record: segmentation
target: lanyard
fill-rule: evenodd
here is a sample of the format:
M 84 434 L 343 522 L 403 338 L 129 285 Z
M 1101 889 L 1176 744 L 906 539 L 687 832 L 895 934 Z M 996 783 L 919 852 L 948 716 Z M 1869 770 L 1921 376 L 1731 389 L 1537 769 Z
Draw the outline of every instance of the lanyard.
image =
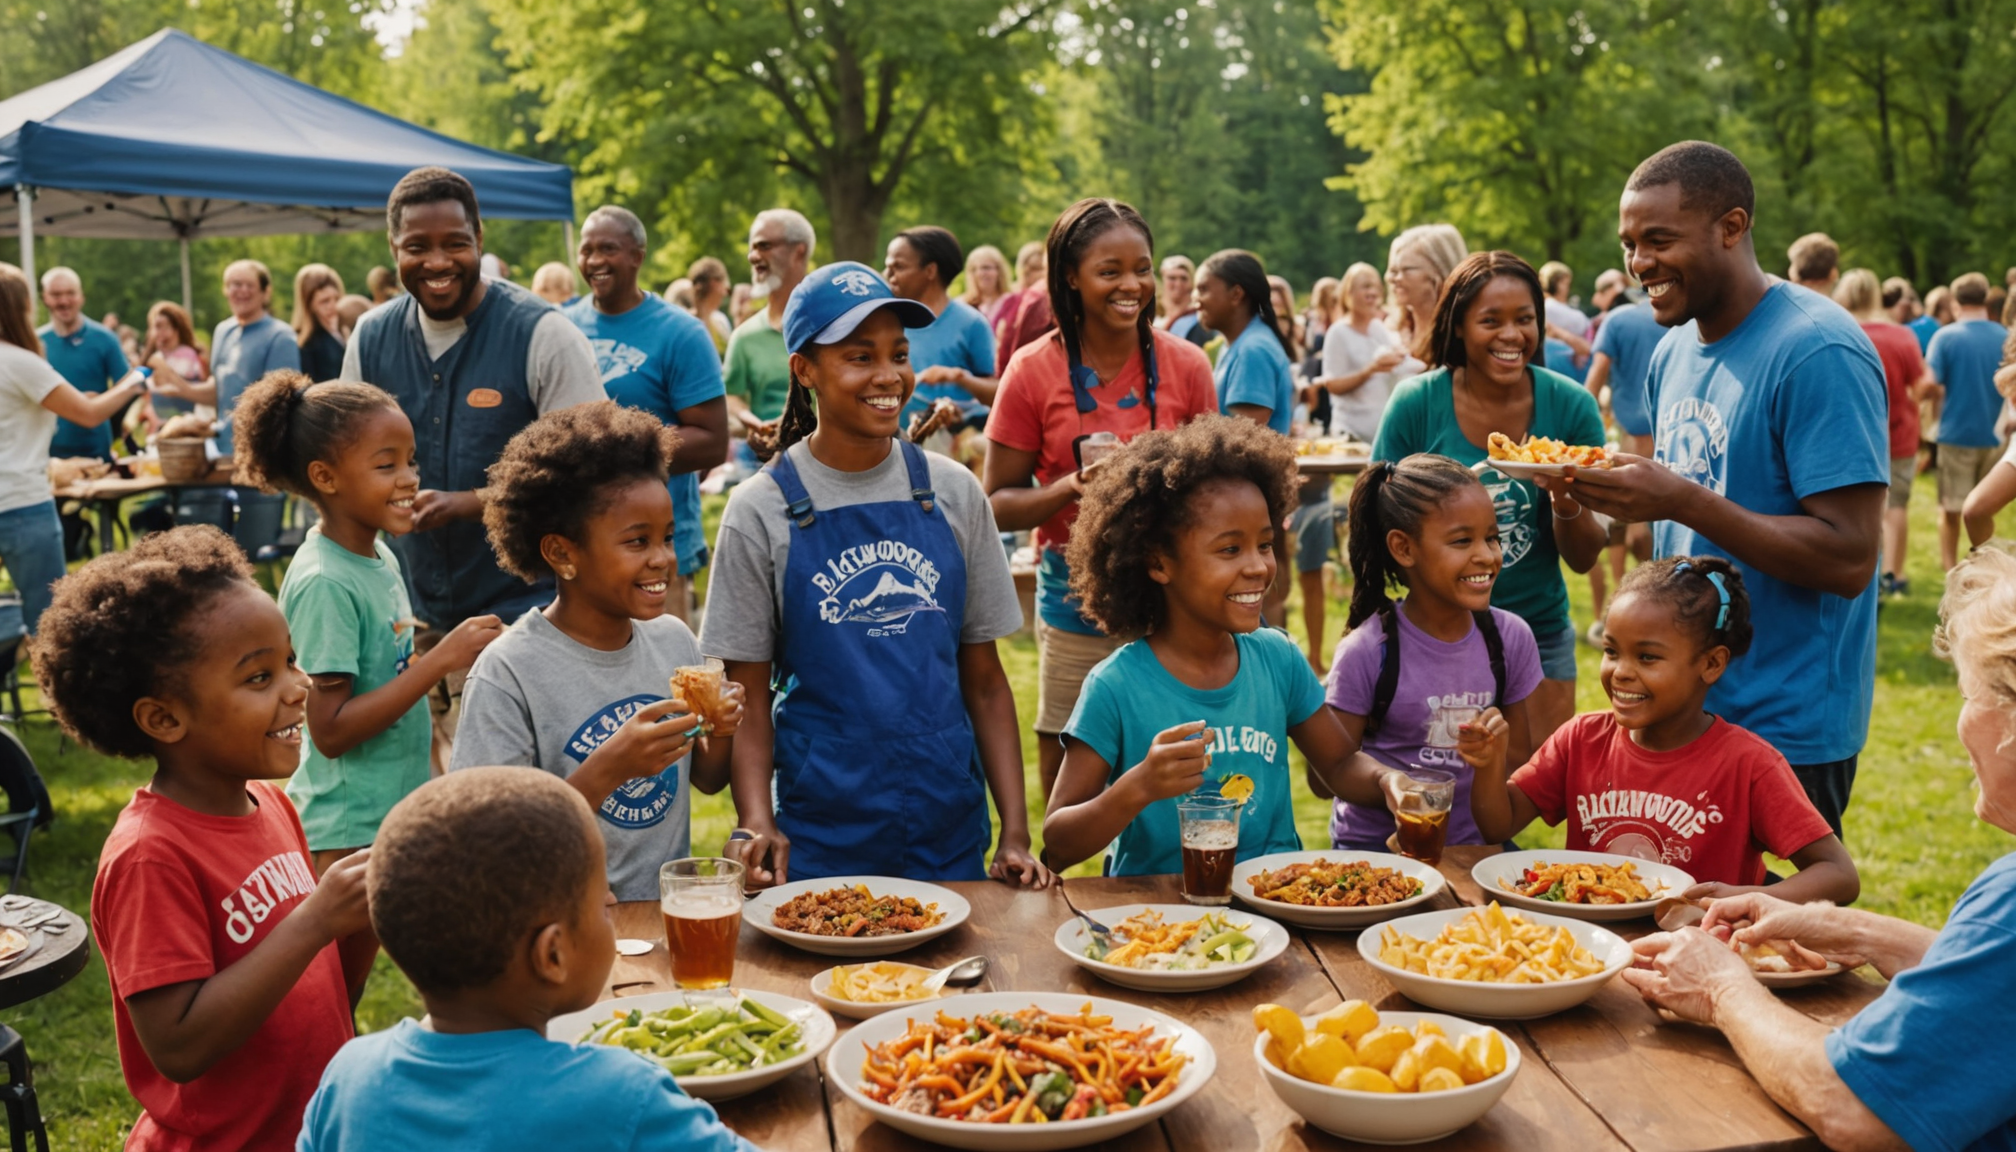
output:
M 1077 410 L 1081 417 L 1098 409 L 1100 403 L 1091 390 L 1099 384 L 1096 372 L 1082 363 L 1075 354 L 1070 353 L 1067 345 L 1069 372 Z M 1157 427 L 1157 393 L 1159 374 L 1152 341 L 1145 353 L 1144 371 L 1145 379 L 1145 399 L 1149 410 L 1151 430 Z M 1117 408 L 1130 408 L 1141 402 L 1131 390 L 1116 403 Z

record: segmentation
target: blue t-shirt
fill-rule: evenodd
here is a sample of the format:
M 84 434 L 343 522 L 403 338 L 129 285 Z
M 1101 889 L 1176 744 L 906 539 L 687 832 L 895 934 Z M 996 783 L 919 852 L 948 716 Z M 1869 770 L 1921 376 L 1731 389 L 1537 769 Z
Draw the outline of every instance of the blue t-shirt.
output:
M 1919 342 L 1921 354 L 1926 350 L 1933 335 L 1940 330 L 1941 325 L 1936 319 L 1929 315 L 1922 315 L 1910 321 L 1906 326 L 1916 335 Z
M 1187 685 L 1165 670 L 1145 639 L 1128 643 L 1100 662 L 1088 676 L 1064 734 L 1082 742 L 1110 765 L 1109 786 L 1144 759 L 1157 733 L 1196 720 L 1207 720 L 1216 737 L 1204 792 L 1215 795 L 1218 781 L 1238 772 L 1252 779 L 1256 787 L 1240 822 L 1239 859 L 1302 848 L 1292 814 L 1288 729 L 1304 722 L 1324 706 L 1323 687 L 1296 645 L 1276 629 L 1264 628 L 1236 637 L 1241 666 L 1226 686 L 1206 692 Z M 1176 798 L 1151 803 L 1119 835 L 1105 871 L 1112 875 L 1164 874 L 1181 871 L 1181 847 Z
M 705 323 L 653 294 L 646 294 L 640 306 L 614 316 L 597 311 L 592 298 L 583 297 L 565 307 L 564 313 L 587 337 L 595 356 L 602 383 L 611 400 L 649 412 L 668 425 L 679 426 L 678 411 L 724 396 L 721 362 Z M 670 475 L 667 485 L 674 501 L 674 541 L 681 575 L 690 575 L 703 565 L 705 548 L 697 473 L 688 471 Z
M 942 366 L 961 368 L 976 376 L 987 377 L 995 375 L 995 341 L 991 330 L 981 312 L 960 300 L 953 298 L 930 326 L 908 330 L 910 363 L 920 377 L 925 368 Z M 965 387 L 952 383 L 926 384 L 919 382 L 902 418 L 906 422 L 942 397 L 955 401 L 967 419 L 983 416 L 989 411 Z
M 1611 364 L 1608 385 L 1611 395 L 1611 410 L 1617 424 L 1626 434 L 1645 437 L 1654 431 L 1647 390 L 1647 376 L 1652 356 L 1667 330 L 1659 324 L 1649 303 L 1640 303 L 1614 309 L 1607 313 L 1598 329 L 1592 352 L 1607 356 Z
M 1935 439 L 1936 443 L 1978 448 L 1993 448 L 2000 444 L 1995 428 L 2003 403 L 1992 377 L 2001 365 L 2003 344 L 2008 334 L 2004 326 L 1986 319 L 1959 320 L 1939 330 L 1931 339 L 1925 356 L 1930 373 L 1946 390 Z
M 219 449 L 227 456 L 233 452 L 232 415 L 238 396 L 268 373 L 280 369 L 300 370 L 300 349 L 292 328 L 269 315 L 249 325 L 242 325 L 235 317 L 222 322 L 215 329 L 212 342 L 213 379 L 217 389 L 216 413 L 220 428 L 217 438 Z
M 1995 861 L 1968 887 L 1919 965 L 1897 975 L 1878 999 L 1825 1038 L 1826 1053 L 1836 1072 L 1863 1104 L 1917 1152 L 2016 1152 L 2016 998 L 2010 997 L 2010 957 L 2016 953 L 2016 853 Z M 1966 1074 L 1957 1076 L 1947 1056 L 1953 1053 L 1969 1053 Z
M 387 1031 L 357 1037 L 333 1058 L 306 1110 L 296 1152 L 374 1152 L 385 1149 L 456 1149 L 460 1152 L 541 1152 L 562 1147 L 574 1152 L 756 1152 L 756 1147 L 725 1128 L 709 1104 L 688 1097 L 664 1068 L 623 1048 L 555 1042 L 527 1029 L 461 1034 L 436 1034 L 407 1017 Z
M 1290 362 L 1278 336 L 1256 315 L 1218 357 L 1214 372 L 1219 410 L 1226 413 L 1237 403 L 1269 408 L 1268 426 L 1285 436 L 1290 432 L 1295 396 L 1295 391 Z
M 57 333 L 52 323 L 37 330 L 48 362 L 63 378 L 83 393 L 102 393 L 126 375 L 130 366 L 116 335 L 100 323 L 82 317 L 80 329 L 66 336 Z M 112 420 L 108 420 L 93 428 L 85 428 L 59 417 L 50 447 L 51 457 L 109 457 L 113 436 Z
M 1872 343 L 1846 311 L 1818 293 L 1782 282 L 1773 285 L 1737 328 L 1713 344 L 1703 344 L 1693 321 L 1673 331 L 1653 354 L 1648 386 L 1656 414 L 1656 459 L 1753 513 L 1774 516 L 1802 515 L 1800 500 L 1818 493 L 1861 484 L 1888 483 L 1887 395 L 1882 368 Z M 1696 531 L 1672 520 L 1654 525 L 1658 556 L 1712 554 L 1728 557 L 1741 573 L 1758 626 L 1751 651 L 1733 663 L 1708 696 L 1707 709 L 1767 739 L 1794 765 L 1829 763 L 1857 754 L 1865 741 L 1873 697 L 1876 644 L 1876 596 L 1867 588 L 1852 600 L 1780 580 L 1748 566 Z
M 1577 365 L 1573 347 L 1566 342 L 1552 337 L 1543 339 L 1543 358 L 1545 367 L 1580 384 L 1587 379 L 1587 363 Z

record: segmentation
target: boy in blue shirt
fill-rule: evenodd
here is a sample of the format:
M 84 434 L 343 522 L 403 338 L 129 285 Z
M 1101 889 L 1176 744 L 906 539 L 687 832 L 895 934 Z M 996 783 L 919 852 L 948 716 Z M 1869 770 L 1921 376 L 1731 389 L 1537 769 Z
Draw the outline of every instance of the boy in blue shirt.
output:
M 2002 453 L 1997 425 L 2003 402 L 1993 378 L 2001 365 L 2007 330 L 1989 316 L 1986 306 L 1989 284 L 1983 273 L 1969 272 L 1956 279 L 1950 287 L 1957 318 L 1933 335 L 1926 350 L 1927 368 L 1945 396 L 1934 438 L 1937 445 L 1937 491 L 1940 510 L 1940 544 L 1943 567 L 1950 570 L 1956 563 L 1963 509 L 1968 495 L 1993 469 Z
M 625 1049 L 548 1041 L 543 1034 L 551 1018 L 595 1004 L 615 958 L 615 941 L 600 833 L 585 800 L 561 779 L 535 769 L 491 767 L 463 770 L 432 780 L 396 805 L 379 830 L 367 879 L 374 928 L 387 951 L 418 988 L 429 1012 L 426 1026 L 411 1019 L 347 1044 L 331 1062 L 306 1112 L 298 1152 L 346 1152 L 406 1147 L 491 1152 L 676 1150 L 680 1152 L 756 1152 L 721 1123 L 709 1105 L 686 1097 L 667 1070 Z

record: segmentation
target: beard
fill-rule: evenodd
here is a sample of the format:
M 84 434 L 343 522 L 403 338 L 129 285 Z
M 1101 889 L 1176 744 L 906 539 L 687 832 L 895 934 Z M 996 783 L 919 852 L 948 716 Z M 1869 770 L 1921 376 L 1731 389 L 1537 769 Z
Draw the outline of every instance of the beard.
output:
M 470 299 L 481 282 L 480 272 L 458 271 L 457 276 L 460 283 L 460 290 L 446 309 L 438 312 L 429 308 L 422 302 L 425 298 L 420 281 L 425 276 L 416 276 L 414 282 L 402 282 L 407 291 L 428 318 L 438 322 L 454 321 L 465 314 Z
M 750 295 L 752 299 L 761 300 L 766 299 L 773 293 L 782 287 L 783 276 L 773 268 L 768 274 L 752 283 Z

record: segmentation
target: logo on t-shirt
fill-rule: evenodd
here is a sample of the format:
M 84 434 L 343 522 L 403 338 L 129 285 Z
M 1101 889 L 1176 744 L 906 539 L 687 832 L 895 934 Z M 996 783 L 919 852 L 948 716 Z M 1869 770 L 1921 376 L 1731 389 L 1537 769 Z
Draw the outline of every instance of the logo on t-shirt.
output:
M 1655 458 L 1672 470 L 1720 495 L 1725 492 L 1725 464 L 1729 433 L 1722 414 L 1712 402 L 1700 397 L 1688 396 L 1679 399 L 1660 416 Z
M 676 762 L 654 776 L 636 777 L 624 782 L 601 804 L 600 817 L 620 827 L 634 829 L 658 825 L 678 798 L 679 774 Z M 658 698 L 643 693 L 604 706 L 580 726 L 566 743 L 566 755 L 581 764 L 642 708 L 658 702 Z
M 606 383 L 637 371 L 648 361 L 648 354 L 642 350 L 617 341 L 597 338 L 591 341 L 602 383 Z
M 1576 818 L 1590 845 L 1598 850 L 1682 866 L 1692 860 L 1693 848 L 1688 842 L 1725 818 L 1704 791 L 1690 802 L 1652 791 L 1633 789 L 1611 789 L 1575 796 Z
M 1481 478 L 1493 503 L 1501 538 L 1503 568 L 1511 568 L 1533 549 L 1537 534 L 1534 497 L 1528 487 L 1493 469 L 1487 469 Z
M 1493 706 L 1495 698 L 1490 691 L 1478 692 L 1454 692 L 1426 697 L 1424 703 L 1427 717 L 1421 746 L 1417 759 L 1420 766 L 1449 768 L 1464 772 L 1468 770 L 1456 748 L 1460 734 L 1448 708 L 1463 706 L 1481 710 Z
M 944 611 L 933 596 L 943 573 L 922 552 L 900 541 L 885 540 L 850 547 L 825 561 L 824 570 L 812 574 L 811 581 L 821 594 L 820 617 L 829 624 L 855 623 L 868 625 L 868 637 L 903 635 L 915 614 Z
M 307 861 L 298 850 L 273 855 L 255 868 L 241 883 L 237 891 L 221 901 L 227 935 L 234 943 L 243 944 L 252 939 L 256 925 L 263 923 L 287 902 L 308 896 L 317 887 L 317 881 Z

